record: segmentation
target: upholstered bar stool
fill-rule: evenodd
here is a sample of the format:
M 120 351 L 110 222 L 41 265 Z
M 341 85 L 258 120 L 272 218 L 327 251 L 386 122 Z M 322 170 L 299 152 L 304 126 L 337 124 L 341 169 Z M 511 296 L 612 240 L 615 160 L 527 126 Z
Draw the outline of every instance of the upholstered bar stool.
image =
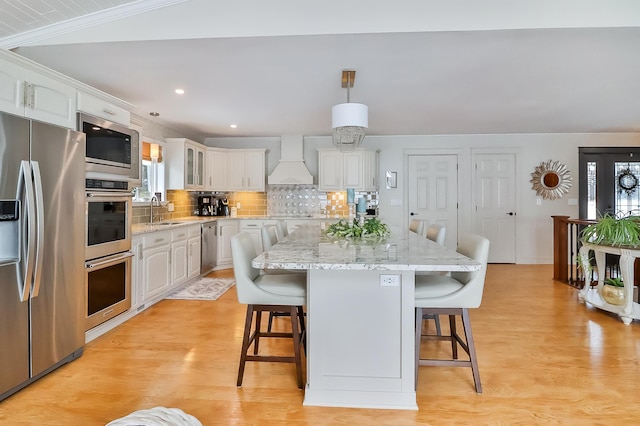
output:
M 435 242 L 440 245 L 444 245 L 446 236 L 446 227 L 436 224 L 432 224 L 427 227 L 426 232 L 426 238 L 430 240 Z
M 262 241 L 263 251 L 267 251 L 271 249 L 273 245 L 274 245 L 278 242 L 277 225 L 266 225 L 261 228 L 261 235 Z
M 279 240 L 277 232 L 277 225 L 266 225 L 261 228 L 261 232 L 263 251 L 269 251 Z M 269 333 L 272 329 L 273 319 L 276 317 L 289 316 L 289 311 L 279 312 L 272 311 L 269 315 L 267 330 Z M 263 270 L 262 273 L 271 274 L 278 273 L 297 274 L 302 275 L 306 281 L 306 273 L 298 270 Z
M 471 367 L 477 393 L 482 393 L 482 389 L 468 309 L 479 307 L 481 303 L 485 280 L 488 253 L 490 243 L 486 238 L 476 235 L 462 235 L 456 251 L 481 263 L 481 269 L 473 272 L 452 272 L 450 276 L 434 275 L 416 275 L 415 292 L 416 322 L 416 386 L 419 365 L 433 366 L 456 366 Z M 420 358 L 420 347 L 422 335 L 422 319 L 424 314 L 441 315 L 449 315 L 450 329 L 450 336 L 426 336 L 439 340 L 450 340 L 452 347 L 452 359 L 448 360 L 438 359 L 426 359 Z M 461 315 L 464 331 L 465 340 L 459 336 L 456 330 L 456 315 Z M 468 354 L 469 360 L 458 360 L 458 344 Z
M 286 362 L 295 364 L 298 388 L 303 389 L 301 350 L 305 340 L 306 330 L 304 321 L 303 306 L 306 302 L 306 277 L 301 274 L 260 274 L 259 270 L 251 266 L 251 262 L 256 256 L 256 251 L 251 236 L 245 232 L 241 232 L 231 238 L 231 246 L 234 272 L 238 301 L 243 304 L 247 304 L 247 308 L 237 382 L 237 386 L 241 386 L 246 362 L 250 361 L 259 362 Z M 293 356 L 279 356 L 259 355 L 259 342 L 261 338 L 291 338 L 293 343 Z M 290 313 L 292 333 L 261 331 L 261 317 L 263 312 L 285 312 Z M 253 343 L 253 354 L 250 353 L 250 348 Z
M 423 220 L 416 219 L 412 219 L 410 222 L 409 226 L 409 230 L 419 235 L 424 236 L 425 228 L 425 224 Z
M 286 222 L 281 219 L 276 222 L 277 235 L 280 240 L 288 236 L 288 230 Z
M 430 240 L 435 242 L 440 245 L 444 245 L 446 236 L 446 227 L 436 224 L 432 224 L 427 227 L 426 234 L 426 238 Z M 442 335 L 441 326 L 438 315 L 424 314 L 422 319 L 433 319 L 435 324 L 436 329 L 436 333 L 439 337 Z M 434 274 L 432 273 L 425 273 L 428 274 Z

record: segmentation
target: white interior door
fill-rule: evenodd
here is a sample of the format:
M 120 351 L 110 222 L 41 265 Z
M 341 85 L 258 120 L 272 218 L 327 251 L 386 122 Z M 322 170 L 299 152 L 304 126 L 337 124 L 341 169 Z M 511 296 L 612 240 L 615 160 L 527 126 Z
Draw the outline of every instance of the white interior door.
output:
M 410 219 L 416 219 L 425 220 L 426 226 L 436 223 L 446 228 L 446 239 L 445 244 L 448 248 L 455 249 L 457 245 L 458 201 L 458 173 L 457 169 L 458 161 L 457 155 L 409 155 L 408 160 L 408 203 L 409 215 L 406 225 L 407 229 Z
M 477 154 L 475 163 L 476 225 L 476 232 L 490 240 L 491 244 L 488 261 L 494 263 L 515 263 L 516 256 L 515 231 L 516 212 L 515 207 L 515 154 Z

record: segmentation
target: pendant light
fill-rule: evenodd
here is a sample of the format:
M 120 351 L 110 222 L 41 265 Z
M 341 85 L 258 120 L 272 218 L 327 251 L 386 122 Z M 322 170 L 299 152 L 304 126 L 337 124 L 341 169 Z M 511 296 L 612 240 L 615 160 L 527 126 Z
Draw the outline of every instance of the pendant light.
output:
M 332 113 L 333 143 L 342 151 L 351 151 L 361 144 L 365 135 L 365 129 L 368 128 L 368 106 L 358 103 L 350 103 L 350 89 L 354 84 L 356 70 L 343 70 L 342 75 L 342 87 L 347 89 L 347 102 L 333 106 Z

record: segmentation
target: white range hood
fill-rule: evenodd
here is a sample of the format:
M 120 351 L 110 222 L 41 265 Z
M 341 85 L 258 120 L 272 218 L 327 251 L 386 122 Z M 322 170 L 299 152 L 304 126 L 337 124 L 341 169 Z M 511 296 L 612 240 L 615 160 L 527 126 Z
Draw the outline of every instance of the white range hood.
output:
M 268 176 L 268 184 L 313 184 L 313 177 L 308 170 L 304 162 L 303 153 L 303 135 L 283 135 L 281 138 L 281 157 L 279 163 L 274 170 L 272 174 Z

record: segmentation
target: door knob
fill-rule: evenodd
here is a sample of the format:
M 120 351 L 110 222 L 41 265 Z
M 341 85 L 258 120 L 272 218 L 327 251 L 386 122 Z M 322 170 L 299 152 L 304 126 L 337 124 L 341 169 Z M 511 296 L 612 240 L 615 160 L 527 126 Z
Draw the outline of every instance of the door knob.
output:
M 412 212 L 411 211 L 410 216 L 418 215 L 416 213 Z
M 513 212 L 509 212 L 505 214 L 512 216 L 513 216 L 516 214 Z

